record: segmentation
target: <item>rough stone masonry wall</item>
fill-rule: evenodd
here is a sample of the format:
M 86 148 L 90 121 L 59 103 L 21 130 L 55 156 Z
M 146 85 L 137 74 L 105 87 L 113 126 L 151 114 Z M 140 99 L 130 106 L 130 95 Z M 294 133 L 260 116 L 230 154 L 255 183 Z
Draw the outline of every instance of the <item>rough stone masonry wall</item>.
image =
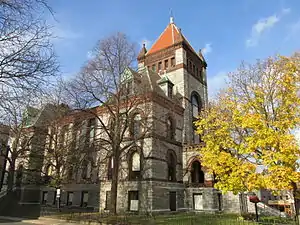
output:
M 192 211 L 195 210 L 194 207 L 194 194 L 202 194 L 203 200 L 203 210 L 200 211 L 213 212 L 218 211 L 219 209 L 218 193 L 220 193 L 219 191 L 213 188 L 205 188 L 201 187 L 199 188 L 186 188 L 185 191 L 185 200 L 184 205 L 185 203 L 185 207 L 188 211 Z
M 63 186 L 61 189 L 61 206 L 66 206 L 67 204 L 67 196 L 68 192 L 73 192 L 73 196 L 72 207 L 81 207 L 81 204 L 82 192 L 87 192 L 88 194 L 88 201 L 87 206 L 88 208 L 92 208 L 96 211 L 98 211 L 99 207 L 99 184 L 70 184 Z M 53 205 L 56 190 L 55 188 L 47 187 L 42 187 L 41 190 L 41 195 L 40 199 L 42 200 L 42 193 L 47 190 L 48 194 L 47 201 L 46 205 Z
M 152 186 L 150 181 L 119 181 L 118 187 L 117 200 L 117 213 L 125 213 L 129 211 L 128 208 L 128 192 L 131 191 L 138 191 L 139 193 L 139 212 L 147 212 L 151 211 L 151 209 L 152 199 L 151 201 L 152 189 L 151 191 Z M 100 186 L 100 204 L 99 210 L 100 212 L 104 212 L 109 211 L 105 208 L 106 204 L 106 192 L 111 190 L 111 182 L 109 181 L 105 181 L 107 182 L 102 182 Z
M 152 192 L 152 212 L 165 212 L 170 211 L 170 192 L 176 192 L 176 207 L 177 211 L 184 210 L 185 210 L 184 203 L 184 188 L 182 183 L 174 182 L 165 182 L 153 181 L 152 184 L 153 189 Z

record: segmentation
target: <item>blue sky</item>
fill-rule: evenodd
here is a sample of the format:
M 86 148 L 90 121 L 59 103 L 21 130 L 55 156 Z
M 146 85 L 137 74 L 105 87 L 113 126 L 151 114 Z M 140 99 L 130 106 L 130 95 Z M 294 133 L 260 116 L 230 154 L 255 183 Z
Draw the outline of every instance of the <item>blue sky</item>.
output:
M 180 0 L 175 1 L 163 0 L 140 1 L 134 0 L 112 0 L 108 1 L 100 0 L 79 1 L 73 0 L 51 0 L 50 3 L 55 12 L 55 22 L 50 16 L 49 23 L 54 27 L 53 32 L 58 38 L 54 41 L 56 50 L 62 67 L 62 71 L 65 76 L 71 76 L 80 70 L 81 66 L 88 60 L 90 50 L 94 47 L 98 40 L 106 37 L 118 31 L 126 33 L 131 40 L 141 45 L 145 40 L 149 48 L 169 23 L 170 7 L 172 9 L 176 25 L 181 28 L 183 33 L 197 51 L 203 48 L 208 65 L 208 78 L 209 92 L 211 96 L 216 93 L 219 88 L 224 86 L 224 79 L 227 73 L 236 69 L 242 60 L 250 62 L 278 53 L 288 55 L 295 51 L 300 50 L 300 0 L 232 0 L 228 1 L 218 0 L 205 1 L 201 0 Z

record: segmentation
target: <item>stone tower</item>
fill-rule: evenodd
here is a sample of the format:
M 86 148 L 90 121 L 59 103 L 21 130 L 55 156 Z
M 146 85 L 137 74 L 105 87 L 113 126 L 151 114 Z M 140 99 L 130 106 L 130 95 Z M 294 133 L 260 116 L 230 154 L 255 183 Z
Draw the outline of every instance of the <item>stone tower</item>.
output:
M 171 17 L 170 22 L 151 48 L 147 51 L 144 45 L 138 56 L 138 68 L 149 67 L 147 68 L 161 75 L 165 75 L 174 84 L 173 91 L 175 95 L 181 96 L 182 100 L 182 107 L 185 109 L 184 114 L 183 144 L 199 144 L 199 138 L 194 133 L 193 122 L 198 113 L 207 103 L 207 84 L 206 69 L 207 65 L 200 49 L 199 54 L 195 52 L 191 45 L 182 33 L 180 28 L 175 25 L 173 17 Z

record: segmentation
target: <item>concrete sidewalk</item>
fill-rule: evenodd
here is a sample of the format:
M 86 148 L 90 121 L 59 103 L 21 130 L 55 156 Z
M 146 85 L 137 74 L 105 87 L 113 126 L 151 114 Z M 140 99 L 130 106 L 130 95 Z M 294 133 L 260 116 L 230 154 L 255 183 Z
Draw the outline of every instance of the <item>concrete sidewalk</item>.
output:
M 52 218 L 40 217 L 37 219 L 28 219 L 24 218 L 12 217 L 0 216 L 0 219 L 9 220 L 15 222 L 20 222 L 30 224 L 47 225 L 68 225 L 85 224 L 89 224 L 93 225 L 96 224 L 100 224 L 98 223 L 91 223 L 83 221 L 79 223 L 74 222 L 68 222 L 64 220 L 54 219 Z

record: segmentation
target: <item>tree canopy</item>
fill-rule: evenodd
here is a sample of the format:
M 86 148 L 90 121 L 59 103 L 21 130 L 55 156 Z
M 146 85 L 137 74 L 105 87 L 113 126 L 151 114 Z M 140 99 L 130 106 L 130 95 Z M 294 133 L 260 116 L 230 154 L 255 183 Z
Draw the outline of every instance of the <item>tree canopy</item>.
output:
M 217 182 L 215 186 L 225 192 L 230 191 L 237 193 L 243 191 L 253 191 L 262 188 L 277 190 L 289 189 L 296 190 L 296 183 L 300 181 L 299 163 L 300 149 L 294 134 L 295 129 L 299 128 L 300 116 L 299 80 L 300 54 L 297 53 L 290 57 L 279 56 L 257 61 L 254 65 L 242 63 L 237 71 L 229 74 L 229 87 L 221 93 L 217 97 L 202 114 L 196 124 L 199 133 L 206 145 L 200 149 L 202 160 L 202 164 L 208 168 L 210 172 L 215 174 Z

